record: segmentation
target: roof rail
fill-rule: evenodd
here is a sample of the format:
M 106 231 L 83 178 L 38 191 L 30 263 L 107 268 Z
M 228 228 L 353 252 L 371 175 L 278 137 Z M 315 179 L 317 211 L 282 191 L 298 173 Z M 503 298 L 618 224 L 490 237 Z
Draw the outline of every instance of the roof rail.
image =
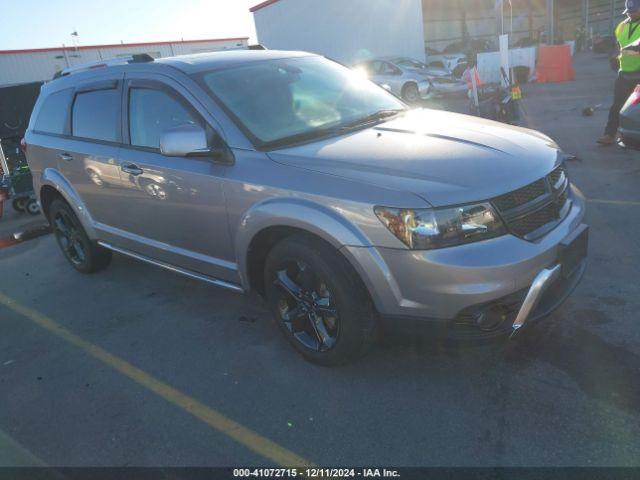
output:
M 249 50 L 267 50 L 267 49 L 264 45 L 260 44 L 251 44 L 246 48 Z
M 153 57 L 145 53 L 141 54 L 136 54 L 95 62 L 69 67 L 55 74 L 53 78 L 55 79 L 61 77 L 93 69 L 111 66 L 124 65 L 134 63 L 146 63 L 154 61 Z

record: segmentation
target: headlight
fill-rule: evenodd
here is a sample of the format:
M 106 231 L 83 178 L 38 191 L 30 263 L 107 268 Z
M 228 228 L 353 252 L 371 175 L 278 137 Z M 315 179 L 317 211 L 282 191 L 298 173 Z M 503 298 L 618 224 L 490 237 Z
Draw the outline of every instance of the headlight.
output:
M 418 250 L 440 248 L 463 244 L 495 237 L 505 234 L 506 228 L 489 203 L 468 205 L 439 209 L 406 209 L 383 207 L 377 206 L 374 210 L 377 216 L 382 222 L 393 234 L 410 248 Z

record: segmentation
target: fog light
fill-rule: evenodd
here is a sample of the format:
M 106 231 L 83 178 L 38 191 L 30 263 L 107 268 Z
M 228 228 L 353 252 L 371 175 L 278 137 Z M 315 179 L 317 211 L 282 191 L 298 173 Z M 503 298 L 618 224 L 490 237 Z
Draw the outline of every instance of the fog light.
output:
M 504 305 L 498 304 L 494 304 L 482 311 L 477 313 L 474 318 L 475 324 L 481 331 L 491 331 L 496 329 L 509 318 L 509 311 Z

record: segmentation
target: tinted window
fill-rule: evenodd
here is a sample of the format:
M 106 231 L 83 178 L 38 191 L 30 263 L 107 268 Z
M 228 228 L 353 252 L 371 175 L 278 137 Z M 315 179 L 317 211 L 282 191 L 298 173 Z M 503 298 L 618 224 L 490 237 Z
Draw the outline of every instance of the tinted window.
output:
M 105 90 L 96 90 L 77 94 L 73 107 L 72 116 L 72 135 L 79 137 L 107 141 L 118 141 L 119 137 L 118 133 L 120 120 L 119 119 L 119 108 L 120 98 L 118 89 L 109 89 Z
M 41 108 L 33 129 L 44 132 L 58 134 L 63 134 L 70 100 L 71 99 L 72 89 L 66 89 L 54 93 L 45 99 Z
M 137 146 L 159 148 L 161 133 L 167 129 L 178 125 L 198 123 L 193 115 L 176 99 L 164 91 L 151 89 L 135 88 L 130 90 L 129 107 L 129 125 L 131 144 Z

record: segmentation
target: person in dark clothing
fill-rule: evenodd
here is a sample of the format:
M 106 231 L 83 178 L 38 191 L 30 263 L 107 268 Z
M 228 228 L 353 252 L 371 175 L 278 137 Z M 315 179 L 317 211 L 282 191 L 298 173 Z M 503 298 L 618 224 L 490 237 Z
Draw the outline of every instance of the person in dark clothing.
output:
M 614 32 L 620 48 L 618 76 L 614 86 L 614 100 L 610 110 L 604 135 L 596 141 L 603 145 L 610 145 L 615 143 L 619 124 L 619 117 L 620 111 L 626 101 L 640 81 L 640 52 L 626 48 L 640 41 L 640 0 L 626 0 L 626 8 L 623 13 L 627 15 L 626 19 L 619 24 Z

